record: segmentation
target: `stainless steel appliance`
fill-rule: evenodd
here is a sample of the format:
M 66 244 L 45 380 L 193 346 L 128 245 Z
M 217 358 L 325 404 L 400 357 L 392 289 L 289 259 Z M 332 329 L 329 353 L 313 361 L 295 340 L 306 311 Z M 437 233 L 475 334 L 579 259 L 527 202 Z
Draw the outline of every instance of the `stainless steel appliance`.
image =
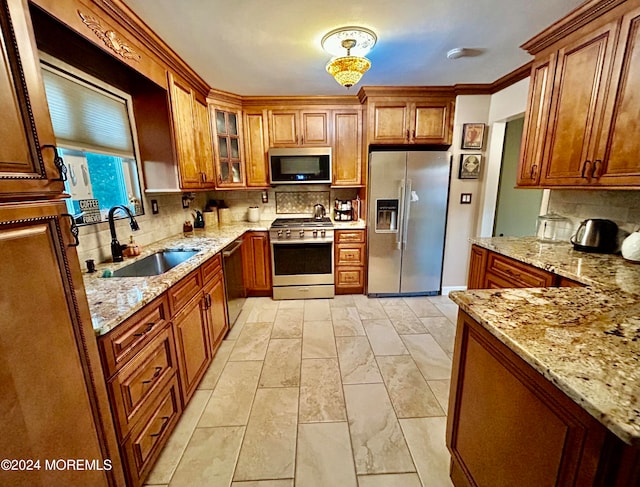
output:
M 314 205 L 314 215 L 313 215 L 315 220 L 321 220 L 326 216 L 326 212 L 325 207 L 321 204 L 318 204 Z
M 371 152 L 369 157 L 368 240 L 368 295 L 433 295 L 441 293 L 442 267 L 451 165 L 450 153 L 441 151 L 391 151 L 387 152 Z
M 282 184 L 319 183 L 332 184 L 331 161 L 331 147 L 307 147 L 305 148 L 272 148 L 269 150 L 270 172 L 270 180 L 271 184 Z
M 222 253 L 223 261 L 223 268 L 229 325 L 230 329 L 234 325 L 240 313 L 246 298 L 246 293 L 244 285 L 241 246 L 242 248 L 243 239 L 238 239 L 224 249 Z
M 618 228 L 616 223 L 610 220 L 604 219 L 587 219 L 582 221 L 576 233 L 570 240 L 576 250 L 588 252 L 609 253 L 613 253 L 617 251 L 618 247 L 617 236 L 618 232 Z
M 333 297 L 335 292 L 334 279 L 334 252 L 333 245 L 334 237 L 333 224 L 327 216 L 318 220 L 314 218 L 278 218 L 272 224 L 269 231 L 271 247 L 272 265 L 273 300 L 288 299 L 325 298 Z

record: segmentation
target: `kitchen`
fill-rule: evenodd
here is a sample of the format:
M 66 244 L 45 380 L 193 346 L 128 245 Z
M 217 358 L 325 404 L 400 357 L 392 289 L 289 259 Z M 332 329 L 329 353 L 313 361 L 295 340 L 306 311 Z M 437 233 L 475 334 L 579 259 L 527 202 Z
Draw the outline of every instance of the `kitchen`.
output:
M 6 28 L 6 19 L 10 18 L 19 43 L 17 49 L 23 59 L 23 90 L 30 95 L 31 125 L 37 132 L 37 137 L 27 138 L 22 150 L 8 156 L 11 161 L 40 161 L 34 166 L 32 162 L 9 166 L 8 172 L 33 174 L 29 177 L 3 179 L 3 201 L 23 201 L 23 204 L 4 204 L 3 221 L 16 222 L 28 221 L 31 226 L 28 232 L 11 230 L 8 234 L 8 243 L 22 235 L 32 235 L 35 247 L 26 246 L 16 260 L 19 267 L 7 269 L 7 276 L 13 282 L 23 283 L 18 287 L 21 292 L 38 289 L 42 286 L 57 291 L 64 299 L 48 301 L 48 308 L 62 311 L 53 314 L 59 321 L 51 320 L 51 313 L 44 314 L 42 310 L 30 309 L 23 298 L 17 315 L 14 298 L 18 291 L 5 287 L 2 291 L 13 298 L 5 306 L 9 316 L 17 316 L 29 323 L 39 323 L 46 319 L 53 329 L 68 329 L 59 336 L 46 337 L 61 350 L 78 349 L 77 357 L 56 356 L 53 349 L 37 357 L 41 363 L 47 362 L 46 355 L 51 354 L 50 361 L 59 365 L 60 370 L 75 371 L 69 374 L 69 382 L 58 392 L 65 400 L 59 403 L 83 412 L 65 423 L 60 415 L 57 434 L 50 431 L 51 422 L 41 420 L 41 412 L 34 404 L 29 414 L 14 405 L 30 401 L 28 397 L 22 397 L 25 391 L 11 387 L 13 393 L 4 405 L 16 415 L 16 422 L 9 421 L 11 436 L 28 434 L 25 426 L 13 429 L 13 425 L 25 424 L 23 414 L 28 418 L 29 437 L 34 439 L 31 445 L 13 443 L 7 451 L 14 458 L 29 458 L 30 448 L 40 452 L 37 442 L 46 444 L 50 434 L 61 436 L 61 432 L 76 427 L 82 430 L 97 432 L 93 444 L 92 455 L 96 458 L 118 458 L 123 439 L 122 432 L 128 425 L 119 425 L 114 429 L 110 408 L 110 395 L 102 378 L 107 373 L 101 360 L 103 356 L 94 340 L 90 317 L 95 311 L 88 309 L 83 282 L 86 268 L 85 261 L 94 259 L 101 271 L 105 270 L 101 263 L 109 258 L 111 234 L 106 223 L 80 227 L 80 244 L 77 254 L 75 250 L 61 251 L 62 247 L 75 242 L 70 229 L 75 222 L 73 218 L 57 216 L 71 211 L 62 211 L 60 203 L 46 204 L 47 199 L 55 200 L 62 193 L 61 170 L 54 159 L 55 143 L 51 128 L 47 128 L 47 106 L 42 104 L 45 98 L 34 94 L 42 92 L 37 65 L 26 64 L 25 59 L 37 59 L 32 42 L 24 44 L 23 39 L 32 37 L 29 21 L 51 29 L 35 28 L 36 40 L 47 45 L 51 55 L 71 62 L 74 55 L 95 60 L 92 72 L 98 74 L 112 73 L 109 80 L 118 86 L 128 85 L 136 118 L 140 154 L 143 160 L 164 162 L 168 153 L 173 154 L 172 141 L 174 132 L 178 140 L 176 158 L 171 157 L 171 162 L 194 159 L 189 151 L 196 150 L 196 154 L 214 153 L 220 166 L 210 175 L 210 168 L 205 166 L 180 165 L 179 188 L 196 191 L 192 193 L 179 191 L 173 195 L 165 193 L 144 196 L 145 214 L 137 218 L 141 230 L 132 234 L 145 251 L 152 251 L 154 243 L 177 234 L 182 228 L 186 216 L 190 216 L 193 209 L 204 209 L 210 200 L 224 201 L 234 225 L 246 220 L 247 207 L 256 206 L 261 207 L 262 219 L 268 221 L 278 216 L 278 208 L 300 199 L 287 193 L 308 193 L 304 191 L 274 189 L 265 183 L 265 169 L 255 165 L 239 166 L 233 155 L 224 159 L 220 135 L 224 135 L 225 147 L 233 148 L 234 135 L 218 131 L 213 146 L 201 143 L 198 134 L 180 129 L 180 124 L 174 124 L 174 119 L 184 121 L 184 112 L 176 112 L 176 106 L 188 107 L 191 128 L 203 113 L 200 108 L 211 100 L 214 110 L 211 115 L 222 112 L 228 124 L 230 112 L 241 113 L 245 133 L 254 131 L 261 134 L 274 124 L 273 114 L 279 115 L 276 127 L 293 127 L 287 120 L 296 121 L 311 111 L 311 118 L 306 118 L 311 127 L 331 127 L 324 135 L 331 137 L 339 133 L 361 133 L 364 140 L 347 136 L 346 140 L 357 141 L 346 148 L 357 158 L 334 153 L 334 159 L 344 161 L 335 172 L 340 178 L 329 188 L 320 188 L 329 194 L 325 206 L 329 211 L 335 200 L 350 201 L 366 201 L 366 173 L 368 146 L 375 134 L 368 131 L 370 119 L 364 117 L 363 113 L 383 112 L 393 107 L 383 104 L 382 97 L 387 96 L 391 104 L 406 100 L 419 107 L 420 99 L 424 100 L 426 93 L 399 88 L 385 92 L 375 87 L 363 86 L 358 97 L 345 95 L 324 98 L 315 105 L 301 107 L 300 100 L 287 100 L 282 97 L 270 104 L 258 96 L 245 98 L 225 92 L 212 90 L 181 60 L 168 54 L 162 44 L 147 27 L 124 27 L 122 6 L 112 10 L 104 10 L 93 4 L 73 6 L 75 2 L 34 2 L 31 8 L 31 19 L 25 18 L 23 2 L 10 1 L 4 5 L 12 15 L 4 17 L 3 32 Z M 475 94 L 440 91 L 430 102 L 439 102 L 440 109 L 446 111 L 448 105 L 442 103 L 453 96 L 455 103 L 455 113 L 449 113 L 450 126 L 449 139 L 456 173 L 460 156 L 466 153 L 459 149 L 464 124 L 481 122 L 492 129 L 486 135 L 484 156 L 486 160 L 482 179 L 466 181 L 455 177 L 451 177 L 450 200 L 447 231 L 448 235 L 455 235 L 455 239 L 447 239 L 445 246 L 442 285 L 443 293 L 466 287 L 470 237 L 492 236 L 494 211 L 498 185 L 501 153 L 501 135 L 510 119 L 527 111 L 527 93 L 530 85 L 527 69 L 513 75 L 508 82 L 483 87 L 485 93 Z M 624 190 L 602 191 L 570 190 L 575 181 L 565 184 L 566 189 L 554 189 L 548 193 L 548 208 L 568 216 L 578 221 L 586 217 L 597 217 L 614 219 L 622 229 L 632 232 L 638 220 L 637 183 L 629 183 Z M 174 345 L 170 345 L 171 356 L 177 363 L 177 373 L 163 374 L 157 383 L 162 390 L 173 390 L 176 395 L 183 393 L 193 398 L 197 395 L 197 381 L 202 378 L 205 369 L 197 368 L 191 378 L 190 364 L 182 353 L 176 353 Z M 203 303 L 220 296 L 221 263 L 214 262 L 210 254 L 190 264 L 193 275 L 204 279 L 204 273 L 212 277 L 198 287 L 196 282 L 193 292 L 200 296 Z M 158 313 L 165 313 L 163 321 L 191 324 L 195 313 L 187 302 L 183 308 L 176 292 L 176 301 L 165 304 L 159 303 Z M 270 255 L 264 234 L 268 227 L 248 225 L 254 232 L 251 251 L 255 260 Z M 36 338 L 42 335 L 37 329 L 26 329 L 13 338 L 21 340 L 19 350 L 32 350 L 34 339 L 40 343 L 38 350 L 44 351 L 48 340 Z M 364 276 L 364 266 L 345 265 L 345 276 L 356 276 L 354 281 L 345 281 L 346 287 L 352 286 L 351 292 L 357 289 L 355 296 L 361 295 L 364 287 L 358 276 Z M 263 135 L 245 139 L 244 153 L 266 154 L 269 145 Z M 51 389 L 50 384 L 60 382 L 52 370 L 48 376 L 40 371 L 41 382 L 29 392 L 35 398 Z M 216 347 L 221 350 L 224 340 L 220 340 L 220 331 L 213 328 L 203 332 L 207 339 L 215 334 L 216 338 L 200 359 L 209 362 Z M 265 280 L 271 277 L 270 272 L 252 276 L 256 295 L 265 292 Z M 42 270 L 41 283 L 20 272 L 26 261 L 29 265 Z M 130 294 L 122 293 L 116 300 L 116 306 L 123 306 L 129 300 L 146 300 L 133 289 Z M 577 179 L 581 179 L 579 173 L 587 171 L 592 179 L 602 175 L 602 167 L 594 162 L 592 166 L 579 168 Z M 127 220 L 115 221 L 116 232 L 121 240 L 125 242 L 129 233 Z M 169 80 L 173 105 L 169 106 L 165 89 L 163 94 L 157 86 L 167 86 L 166 69 L 168 65 L 172 74 Z M 336 232 L 356 233 L 360 239 L 365 227 L 357 223 L 352 227 L 336 228 Z M 204 311 L 212 316 L 206 322 L 220 323 L 219 308 L 206 305 Z M 158 327 L 148 336 L 159 343 L 162 332 L 167 334 L 166 340 L 172 341 L 167 333 L 167 324 Z M 128 66 L 127 75 L 115 75 L 112 69 L 114 59 L 120 59 L 120 64 Z M 110 482 L 117 485 L 125 483 L 123 470 L 113 469 Z M 79 458 L 86 457 L 88 450 L 86 445 L 79 444 L 69 451 Z M 345 242 L 349 251 L 363 249 L 365 242 Z M 457 203 L 461 193 L 471 194 L 472 203 L 468 205 Z M 89 477 L 79 474 L 75 479 L 69 477 L 66 483 L 86 483 Z M 40 8 L 62 21 L 57 24 L 46 26 L 50 21 Z M 83 47 L 72 54 L 65 47 L 68 41 Z M 235 239 L 238 235 L 229 235 L 228 239 L 222 236 L 220 246 L 224 247 Z M 117 319 L 117 310 L 105 308 L 108 319 Z M 71 179 L 83 174 L 81 166 L 72 165 L 75 175 Z M 104 478 L 97 475 L 89 483 L 104 484 Z M 216 174 L 228 174 L 228 181 L 216 181 Z M 10 364 L 19 357 L 8 354 L 3 360 Z M 308 216 L 312 212 L 305 201 L 301 212 Z M 20 127 L 23 122 L 18 121 L 13 127 L 16 134 L 24 131 Z M 101 24 L 107 36 L 99 37 L 95 30 L 99 28 Z M 201 190 L 213 188 L 226 187 L 206 195 Z M 605 187 L 615 186 L 616 182 L 607 176 Z M 548 181 L 542 183 L 533 181 L 538 188 L 554 184 Z M 539 168 L 530 167 L 526 174 L 539 174 Z M 114 55 L 113 46 L 123 46 L 127 48 Z M 353 298 L 365 314 L 368 306 Z M 153 216 L 151 200 L 155 200 L 158 214 Z M 277 311 L 267 305 L 264 312 L 276 315 Z M 132 428 L 138 426 L 138 417 L 132 417 Z M 115 363 L 113 371 L 121 370 L 123 363 Z M 42 156 L 34 156 L 37 147 L 42 147 Z M 159 418 L 156 426 L 164 428 L 165 421 Z M 544 73 L 545 65 L 541 64 L 535 73 Z M 238 167 L 244 167 L 247 174 L 233 171 Z M 60 30 L 59 25 L 67 24 L 72 29 Z M 50 248 L 46 255 L 35 249 Z M 163 283 L 165 291 L 175 282 Z M 32 381 L 32 376 L 24 375 L 21 380 Z M 32 176 L 38 174 L 54 175 L 47 178 Z M 165 166 L 167 176 L 171 176 L 171 167 Z M 104 39 L 114 39 L 119 42 L 108 44 Z M 155 124 L 154 130 L 147 130 L 152 120 Z M 168 280 L 177 279 L 177 273 L 169 275 Z M 96 22 L 96 15 L 102 18 L 102 24 Z M 143 171 L 145 182 L 149 183 L 147 173 Z M 444 309 L 450 306 L 436 301 Z M 52 239 L 45 238 L 49 234 L 58 236 Z M 10 247 L 18 255 L 18 247 Z M 197 242 L 197 231 L 196 235 L 190 242 Z M 312 135 L 318 135 L 318 131 L 311 130 Z M 319 312 L 319 316 L 326 315 L 326 311 Z M 9 228 L 15 228 L 16 223 L 11 223 Z M 586 22 L 587 15 L 579 21 Z M 174 404 L 182 406 L 179 399 Z M 83 17 L 76 11 L 83 10 Z M 24 135 L 15 139 L 25 140 Z M 384 138 L 384 132 L 376 135 Z M 153 451 L 152 456 L 156 458 L 157 452 Z M 200 143 L 200 150 L 194 149 Z M 368 222 L 371 215 L 365 215 Z M 222 164 L 229 169 L 224 171 Z M 17 376 L 12 379 L 20 382 Z M 256 141 L 263 144 L 255 146 Z M 45 484 L 54 482 L 49 479 Z

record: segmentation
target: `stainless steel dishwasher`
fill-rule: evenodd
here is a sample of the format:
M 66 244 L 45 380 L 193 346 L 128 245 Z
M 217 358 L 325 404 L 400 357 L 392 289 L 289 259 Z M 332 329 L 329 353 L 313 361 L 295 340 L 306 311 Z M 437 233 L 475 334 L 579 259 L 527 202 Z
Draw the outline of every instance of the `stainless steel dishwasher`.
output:
M 243 239 L 238 239 L 224 249 L 222 253 L 223 259 L 223 269 L 224 275 L 229 326 L 230 329 L 237 319 L 240 313 L 246 298 L 246 293 L 244 284 L 241 247 L 242 249 Z

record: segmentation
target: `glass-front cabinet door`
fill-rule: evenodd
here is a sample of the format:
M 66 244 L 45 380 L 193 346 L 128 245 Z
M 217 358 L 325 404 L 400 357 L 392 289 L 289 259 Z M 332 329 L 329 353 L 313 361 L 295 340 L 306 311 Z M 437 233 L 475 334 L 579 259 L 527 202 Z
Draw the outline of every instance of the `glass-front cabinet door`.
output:
M 240 111 L 227 110 L 219 108 L 213 108 L 214 121 L 216 134 L 215 139 L 216 179 L 217 187 L 227 188 L 230 187 L 243 187 L 245 183 L 244 167 L 242 158 L 241 129 L 240 125 L 241 115 Z

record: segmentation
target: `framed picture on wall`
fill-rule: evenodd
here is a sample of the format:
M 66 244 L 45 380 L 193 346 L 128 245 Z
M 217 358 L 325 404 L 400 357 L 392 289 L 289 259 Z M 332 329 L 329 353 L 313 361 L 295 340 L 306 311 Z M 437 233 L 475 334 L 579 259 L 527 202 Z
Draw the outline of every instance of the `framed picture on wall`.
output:
M 469 123 L 463 124 L 462 145 L 461 149 L 482 149 L 484 141 L 485 124 L 481 123 Z
M 479 153 L 475 154 L 461 154 L 460 158 L 459 179 L 478 179 L 480 175 L 482 159 L 482 155 Z

